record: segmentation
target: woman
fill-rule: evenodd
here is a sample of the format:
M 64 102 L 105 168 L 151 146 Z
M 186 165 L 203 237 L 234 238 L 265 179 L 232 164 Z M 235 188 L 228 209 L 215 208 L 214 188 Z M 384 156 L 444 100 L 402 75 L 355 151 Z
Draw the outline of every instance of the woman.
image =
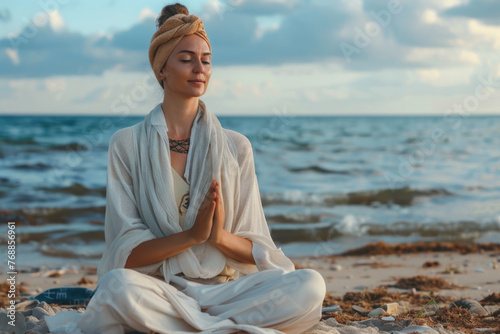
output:
M 106 249 L 98 269 L 99 284 L 84 314 L 72 320 L 84 333 L 122 333 L 129 330 L 164 333 L 233 333 L 237 332 L 260 333 L 301 333 L 320 319 L 325 287 L 323 278 L 313 270 L 295 270 L 292 263 L 272 241 L 261 205 L 250 142 L 241 134 L 222 128 L 216 117 L 209 112 L 199 97 L 205 93 L 211 76 L 211 48 L 201 20 L 187 11 L 186 7 L 177 4 L 164 7 L 158 21 L 159 30 L 153 36 L 149 52 L 151 65 L 158 81 L 164 90 L 164 99 L 138 124 L 117 131 L 110 139 L 105 224 Z

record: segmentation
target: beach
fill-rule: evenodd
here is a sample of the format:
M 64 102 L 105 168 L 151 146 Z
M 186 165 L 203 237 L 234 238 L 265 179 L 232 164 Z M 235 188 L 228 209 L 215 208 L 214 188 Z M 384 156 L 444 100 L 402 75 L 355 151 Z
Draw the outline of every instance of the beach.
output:
M 436 141 L 432 141 L 432 130 L 441 125 L 436 117 L 228 117 L 219 117 L 223 127 L 242 133 L 251 141 L 262 204 L 273 240 L 296 264 L 297 268 L 314 268 L 322 274 L 327 284 L 323 320 L 311 333 L 348 333 L 350 320 L 373 329 L 372 333 L 430 330 L 410 327 L 425 324 L 441 333 L 477 333 L 474 328 L 497 328 L 500 285 L 499 257 L 500 221 L 499 146 L 499 117 L 470 117 L 460 130 L 442 127 L 444 134 Z M 109 140 L 116 130 L 141 122 L 144 117 L 82 116 L 40 116 L 32 117 L 0 116 L 6 126 L 0 138 L 5 173 L 0 178 L 0 219 L 8 223 L 0 225 L 0 246 L 7 247 L 9 229 L 15 225 L 16 247 L 16 300 L 19 304 L 19 322 L 35 334 L 48 332 L 42 317 L 68 308 L 25 300 L 48 289 L 62 287 L 84 287 L 92 291 L 97 285 L 96 270 L 105 248 L 106 177 Z M 481 303 L 483 315 L 474 315 L 468 310 L 450 307 L 461 300 Z M 395 303 L 405 311 L 389 320 L 390 311 L 376 311 L 377 316 L 370 318 L 368 313 Z M 9 282 L 3 281 L 0 307 L 6 307 Z M 1 275 L 9 272 L 6 259 L 0 266 Z M 99 127 L 106 118 L 114 126 L 104 129 Z M 68 307 L 85 311 L 85 304 Z
M 500 245 L 491 244 L 487 247 L 465 248 L 455 243 L 444 244 L 443 251 L 436 251 L 436 242 L 425 248 L 421 242 L 416 251 L 407 245 L 388 245 L 383 242 L 366 246 L 357 250 L 362 255 L 348 255 L 342 254 L 317 257 L 293 257 L 296 268 L 313 268 L 321 273 L 327 285 L 327 294 L 325 298 L 323 320 L 309 333 L 341 333 L 356 324 L 372 327 L 377 333 L 392 332 L 409 328 L 418 332 L 427 326 L 433 328 L 439 333 L 478 333 L 477 328 L 490 329 L 491 333 L 500 330 Z M 17 312 L 27 314 L 24 318 L 29 333 L 48 333 L 43 319 L 37 319 L 28 314 L 37 308 L 42 309 L 36 313 L 41 317 L 69 308 L 84 310 L 84 305 L 58 308 L 55 304 L 47 305 L 43 303 L 26 301 L 29 297 L 51 288 L 77 286 L 94 289 L 97 283 L 96 266 L 83 266 L 79 268 L 46 268 L 40 271 L 20 272 L 17 276 L 18 292 L 17 302 L 26 310 Z M 477 301 L 484 310 L 481 314 L 459 307 L 449 308 L 460 300 Z M 389 305 L 389 310 L 372 317 L 367 314 L 385 305 Z M 2 307 L 7 306 L 7 295 L 2 291 Z

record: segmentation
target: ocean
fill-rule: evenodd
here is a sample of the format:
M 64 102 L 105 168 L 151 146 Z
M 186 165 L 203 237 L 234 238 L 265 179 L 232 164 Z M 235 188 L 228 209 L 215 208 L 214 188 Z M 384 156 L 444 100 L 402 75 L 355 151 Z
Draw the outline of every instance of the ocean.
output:
M 403 116 L 330 117 L 276 115 L 264 117 L 219 117 L 223 126 L 246 135 L 252 143 L 262 202 L 274 241 L 288 256 L 309 256 L 340 253 L 380 239 L 388 243 L 422 241 L 500 242 L 500 117 L 486 116 L 456 118 Z M 26 116 L 0 116 L 0 218 L 0 246 L 7 247 L 9 221 L 14 222 L 17 239 L 17 266 L 84 264 L 97 264 L 104 249 L 104 224 L 107 154 L 109 139 L 116 130 L 140 122 L 145 116 Z

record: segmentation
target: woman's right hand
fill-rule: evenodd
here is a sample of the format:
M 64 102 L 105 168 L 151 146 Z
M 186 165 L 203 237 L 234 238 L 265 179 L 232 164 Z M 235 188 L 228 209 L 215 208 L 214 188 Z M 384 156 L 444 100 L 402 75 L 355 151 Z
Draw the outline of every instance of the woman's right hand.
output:
M 213 180 L 207 192 L 203 201 L 200 206 L 196 219 L 193 225 L 189 230 L 191 238 L 197 243 L 201 243 L 206 241 L 210 236 L 212 228 L 214 215 L 216 204 L 216 182 L 217 181 Z

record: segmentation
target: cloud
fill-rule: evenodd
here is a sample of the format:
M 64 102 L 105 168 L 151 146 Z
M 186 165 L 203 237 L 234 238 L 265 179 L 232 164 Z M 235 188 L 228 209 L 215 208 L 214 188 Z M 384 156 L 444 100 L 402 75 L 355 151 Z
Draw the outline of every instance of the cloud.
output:
M 22 32 L 17 35 L 8 37 L 0 40 L 0 48 L 11 49 L 17 52 L 17 66 L 0 66 L 0 75 L 7 76 L 36 77 L 44 77 L 53 75 L 70 74 L 80 74 L 97 73 L 111 66 L 112 62 L 108 59 L 98 59 L 92 52 L 92 46 L 85 37 L 77 33 L 73 33 L 66 31 L 57 32 L 53 30 L 52 25 L 48 25 L 38 28 L 32 25 L 25 28 Z M 4 63 L 6 60 L 0 53 L 0 63 Z
M 443 8 L 457 8 L 456 4 L 451 0 L 444 5 L 437 0 L 423 0 L 419 2 L 403 3 L 396 13 L 392 13 L 387 25 L 379 25 L 379 32 L 370 36 L 365 46 L 356 45 L 355 40 L 360 33 L 367 34 L 367 22 L 373 27 L 389 9 L 387 0 L 368 0 L 352 2 L 347 7 L 343 1 L 277 0 L 223 0 L 216 2 L 226 7 L 224 15 L 218 15 L 213 1 L 207 2 L 202 12 L 205 26 L 212 45 L 214 66 L 251 65 L 263 65 L 321 63 L 330 66 L 337 65 L 353 71 L 370 71 L 388 68 L 419 68 L 443 66 L 448 67 L 460 64 L 476 64 L 483 59 L 474 47 L 479 40 L 485 46 L 493 40 L 485 38 L 492 30 L 480 25 L 467 26 L 467 20 L 443 15 Z M 16 35 L 3 36 L 0 40 L 0 75 L 8 77 L 44 77 L 58 75 L 102 74 L 105 70 L 124 71 L 143 71 L 149 67 L 147 54 L 151 37 L 156 29 L 153 11 L 145 7 L 141 12 L 136 23 L 126 29 L 112 33 L 107 32 L 90 36 L 68 30 L 59 11 L 50 12 L 44 25 L 35 19 Z M 341 46 L 347 43 L 358 48 L 348 62 Z M 449 20 L 458 20 L 462 31 L 451 27 Z M 495 48 L 498 40 L 495 29 Z
M 86 94 L 86 95 L 72 99 L 71 103 L 76 103 L 80 104 L 93 102 L 102 100 L 104 94 L 107 92 L 108 88 L 102 87 L 98 87 Z
M 211 17 L 217 17 L 224 20 L 227 15 L 232 15 L 236 13 L 253 17 L 258 16 L 266 16 L 284 14 L 288 13 L 294 10 L 297 5 L 302 1 L 300 0 L 220 0 L 209 0 L 203 5 L 203 9 L 200 11 L 204 20 Z
M 457 6 L 452 7 L 448 9 L 443 12 L 443 15 L 464 17 L 473 18 L 483 21 L 485 23 L 493 25 L 500 25 L 500 2 L 496 0 L 470 0 L 468 3 Z
M 214 63 L 227 65 L 240 64 L 272 64 L 296 62 L 309 62 L 341 55 L 338 46 L 340 40 L 337 35 L 343 25 L 348 20 L 349 14 L 343 9 L 341 4 L 332 3 L 312 5 L 305 1 L 301 1 L 284 17 L 279 25 L 267 30 L 264 34 L 259 35 L 259 27 L 255 17 L 235 11 L 225 15 L 223 20 L 215 16 L 210 16 L 205 25 L 214 50 Z
M 58 10 L 54 10 L 49 13 L 49 23 L 53 31 L 57 32 L 61 32 L 65 30 L 66 30 L 66 25 L 61 15 Z
M 251 16 L 260 15 L 272 15 L 285 13 L 290 12 L 295 9 L 298 4 L 299 4 L 299 0 L 226 0 L 224 2 L 237 11 Z
M 145 8 L 141 10 L 139 17 L 139 22 L 142 22 L 149 19 L 156 20 L 158 14 L 154 12 L 150 9 L 149 8 Z
M 428 1 L 422 1 L 410 3 L 403 2 L 395 7 L 390 6 L 391 1 L 383 0 L 364 0 L 363 7 L 366 13 L 373 22 L 377 22 L 383 27 L 384 35 L 395 39 L 400 45 L 404 45 L 424 47 L 434 47 L 453 46 L 456 42 L 456 37 L 447 24 L 440 21 L 437 12 L 431 9 Z
M 472 37 L 470 42 L 477 44 L 482 44 L 484 49 L 489 47 L 495 50 L 500 50 L 500 27 L 492 26 L 483 24 L 479 21 L 475 20 L 470 20 L 468 23 L 468 30 Z
M 6 48 L 5 51 L 6 55 L 9 57 L 12 62 L 13 65 L 17 65 L 20 63 L 18 54 L 16 50 L 10 48 Z
M 9 35 L 0 40 L 0 56 L 0 75 L 10 77 L 44 77 L 60 75 L 76 75 L 101 74 L 107 69 L 120 68 L 124 70 L 143 70 L 147 62 L 147 48 L 154 24 L 152 20 L 144 20 L 125 31 L 119 32 L 109 38 L 89 36 L 67 30 L 62 17 L 56 10 L 48 14 L 48 22 L 32 21 L 19 33 Z
M 107 40 L 109 43 L 104 42 L 101 46 L 106 46 L 113 47 L 124 50 L 132 50 L 143 51 L 147 53 L 150 44 L 151 38 L 156 31 L 155 26 L 155 19 L 149 16 L 143 18 L 140 22 L 134 25 L 130 28 L 128 30 L 120 31 L 112 35 L 111 39 Z
M 3 8 L 1 9 L 0 10 L 0 22 L 8 22 L 10 21 L 12 16 L 9 8 Z

